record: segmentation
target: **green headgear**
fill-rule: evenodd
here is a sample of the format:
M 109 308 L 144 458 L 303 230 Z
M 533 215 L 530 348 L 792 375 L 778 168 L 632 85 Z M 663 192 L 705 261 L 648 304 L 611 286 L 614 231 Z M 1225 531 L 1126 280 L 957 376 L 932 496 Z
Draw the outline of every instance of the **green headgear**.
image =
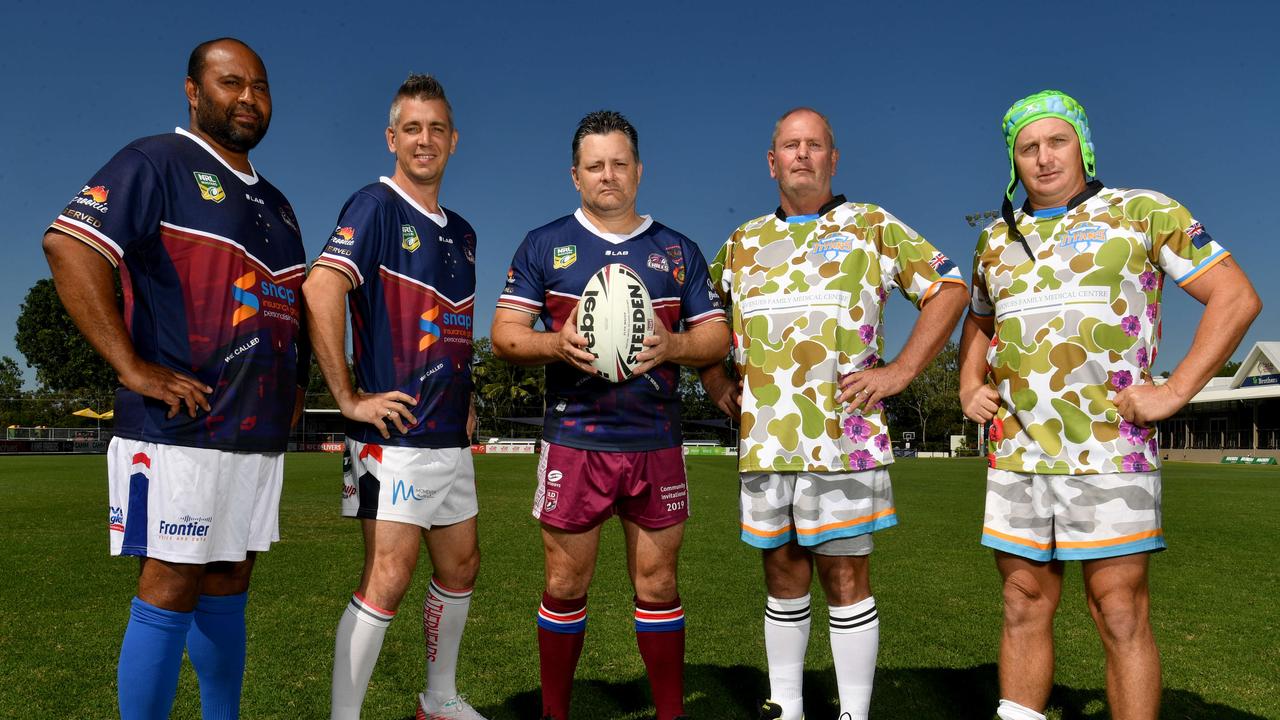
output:
M 1077 133 L 1085 172 L 1088 177 L 1097 176 L 1094 150 L 1085 110 L 1075 99 L 1057 90 L 1044 90 L 1021 99 L 1014 103 L 1003 116 L 1002 127 L 1008 149 L 1011 172 L 1011 177 L 1006 193 L 1007 200 L 1011 203 L 1018 180 L 1014 158 L 1014 144 L 1019 131 L 1032 122 L 1045 117 L 1057 117 L 1071 124 Z

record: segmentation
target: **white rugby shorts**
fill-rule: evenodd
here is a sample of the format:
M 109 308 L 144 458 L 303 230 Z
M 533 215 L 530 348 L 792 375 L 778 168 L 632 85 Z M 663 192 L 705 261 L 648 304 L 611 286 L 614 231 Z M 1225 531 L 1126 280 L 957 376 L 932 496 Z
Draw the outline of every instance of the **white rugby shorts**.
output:
M 741 539 L 752 546 L 764 549 L 779 547 L 795 539 L 800 546 L 811 547 L 830 541 L 864 535 L 896 525 L 897 520 L 889 474 L 886 466 L 868 470 L 849 472 L 757 472 L 741 473 L 740 505 Z M 863 554 L 859 552 L 838 552 L 829 554 Z
M 245 560 L 248 551 L 265 551 L 279 538 L 278 509 L 283 480 L 283 453 L 252 453 L 159 444 L 118 437 L 111 439 L 108 450 L 109 506 L 109 533 L 111 554 L 149 557 L 176 563 L 204 564 L 213 562 Z
M 347 438 L 343 461 L 342 516 L 410 523 L 425 528 L 450 525 L 477 516 L 478 510 L 471 448 L 423 448 L 376 445 Z

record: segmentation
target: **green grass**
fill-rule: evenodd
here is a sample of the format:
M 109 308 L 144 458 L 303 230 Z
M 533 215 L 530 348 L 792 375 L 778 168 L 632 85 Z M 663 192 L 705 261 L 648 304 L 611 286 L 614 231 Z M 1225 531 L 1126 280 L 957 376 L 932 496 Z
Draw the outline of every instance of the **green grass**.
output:
M 102 457 L 0 457 L 0 490 L 5 498 L 0 578 L 0 718 L 110 718 L 115 712 L 115 665 L 137 567 L 135 561 L 107 558 L 105 464 Z M 1165 471 L 1165 527 L 1171 550 L 1153 558 L 1153 618 L 1164 661 L 1165 718 L 1280 718 L 1280 580 L 1271 551 L 1280 508 L 1280 473 L 1275 468 L 1172 464 Z M 991 718 L 996 699 L 995 665 L 1000 615 L 999 581 L 989 551 L 979 546 L 984 469 L 981 461 L 915 460 L 892 467 L 901 526 L 877 535 L 872 579 L 881 615 L 882 642 L 873 708 L 874 718 Z M 289 456 L 281 515 L 282 541 L 260 559 L 250 603 L 248 664 L 243 709 L 245 718 L 326 718 L 334 627 L 359 576 L 362 553 L 357 524 L 338 517 L 339 457 L 315 454 Z M 737 540 L 736 477 L 730 458 L 689 458 L 692 509 L 681 564 L 681 592 L 688 615 L 687 708 L 695 719 L 754 718 L 753 702 L 768 693 L 761 633 L 763 596 L 758 553 Z M 538 673 L 534 613 L 543 580 L 537 525 L 528 512 L 534 484 L 534 457 L 479 456 L 482 564 L 459 669 L 461 688 L 489 718 L 536 718 Z M 619 525 L 607 525 L 590 603 L 589 631 L 575 690 L 575 718 L 650 718 L 647 686 L 635 645 Z M 1084 605 L 1079 571 L 1071 569 L 1057 626 L 1058 662 L 1051 718 L 1104 718 L 1102 651 Z M 427 578 L 425 558 L 400 618 L 392 624 L 365 705 L 365 718 L 407 719 L 422 681 L 423 653 L 418 611 Z M 836 693 L 818 588 L 806 679 L 807 715 L 814 720 L 834 718 Z M 174 718 L 200 717 L 194 675 L 184 666 Z

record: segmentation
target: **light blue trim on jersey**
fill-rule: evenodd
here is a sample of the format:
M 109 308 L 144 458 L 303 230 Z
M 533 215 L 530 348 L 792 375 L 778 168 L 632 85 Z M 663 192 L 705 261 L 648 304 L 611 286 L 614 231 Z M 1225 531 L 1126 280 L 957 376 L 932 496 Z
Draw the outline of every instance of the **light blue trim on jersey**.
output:
M 865 523 L 820 533 L 812 536 L 799 538 L 799 544 L 804 547 L 812 547 L 828 541 L 867 534 L 892 527 L 898 524 L 896 513 Z
M 1167 546 L 1162 535 L 1128 543 L 1101 548 L 1079 549 L 1068 549 L 1055 551 L 1055 559 L 1062 560 L 1087 560 L 1108 558 L 1147 552 L 1156 552 L 1164 550 Z
M 1040 562 L 1047 562 L 1053 558 L 1053 550 L 1039 550 L 1007 541 L 984 533 L 981 539 L 981 545 L 1010 554 Z
M 816 221 L 820 216 L 819 214 L 815 213 L 811 214 L 792 216 L 788 216 L 786 220 L 787 223 L 803 223 Z
M 1068 208 L 1064 205 L 1055 207 L 1033 210 L 1032 214 L 1035 218 L 1040 219 L 1050 218 L 1062 216 L 1066 213 Z
M 1222 255 L 1228 251 L 1221 249 L 1208 258 L 1191 270 L 1180 277 L 1175 279 L 1176 284 L 1181 285 L 1188 278 L 1199 272 Z

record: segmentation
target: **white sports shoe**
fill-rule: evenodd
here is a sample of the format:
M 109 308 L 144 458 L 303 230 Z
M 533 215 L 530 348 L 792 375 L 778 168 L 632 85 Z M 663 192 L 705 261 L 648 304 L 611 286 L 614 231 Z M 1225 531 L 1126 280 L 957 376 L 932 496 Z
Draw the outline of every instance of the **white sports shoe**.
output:
M 419 693 L 415 719 L 420 720 L 488 720 L 468 704 L 464 696 L 460 694 L 446 700 L 442 703 L 437 704 L 431 701 L 425 693 Z

